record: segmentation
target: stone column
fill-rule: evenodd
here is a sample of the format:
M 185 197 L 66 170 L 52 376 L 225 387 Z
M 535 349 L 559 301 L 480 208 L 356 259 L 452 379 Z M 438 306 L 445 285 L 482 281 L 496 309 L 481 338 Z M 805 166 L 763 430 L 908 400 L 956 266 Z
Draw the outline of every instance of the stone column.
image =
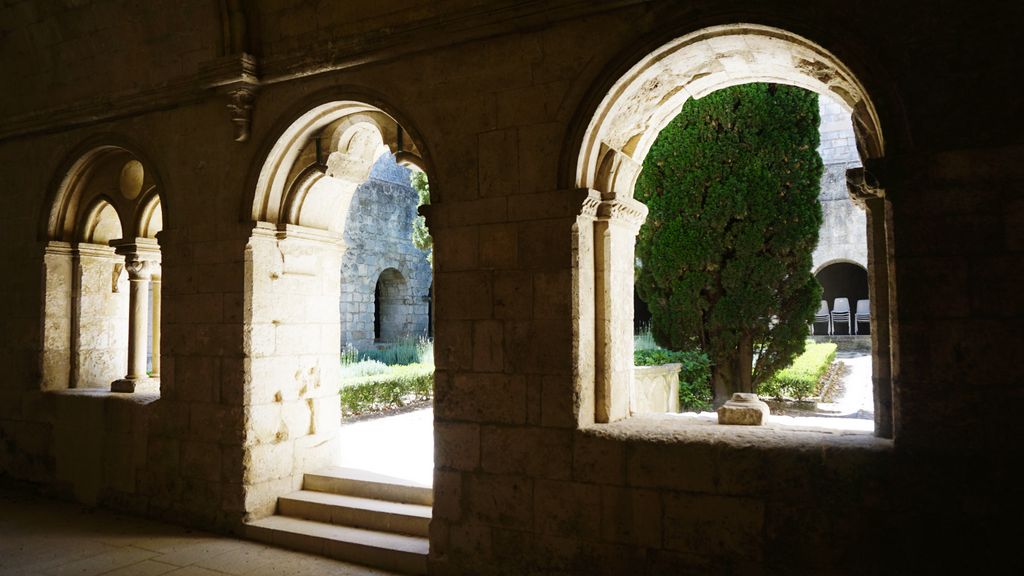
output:
M 647 215 L 647 207 L 631 198 L 618 198 L 613 194 L 602 193 L 602 201 L 597 210 L 597 219 L 594 224 L 596 359 L 595 420 L 600 423 L 612 422 L 629 416 L 632 409 L 633 349 L 633 309 L 635 250 L 636 236 Z
M 889 237 L 890 227 L 888 223 L 890 210 L 883 190 L 873 175 L 861 167 L 847 170 L 847 184 L 852 199 L 865 208 L 867 215 L 866 227 L 868 251 L 869 295 L 871 304 L 872 368 L 875 415 L 875 432 L 878 437 L 893 438 L 893 404 L 891 348 L 889 251 L 891 244 Z
M 112 392 L 134 392 L 143 387 L 150 391 L 157 391 L 156 381 L 147 375 L 146 354 L 148 336 L 147 323 L 149 316 L 149 291 L 151 275 L 159 268 L 159 248 L 155 241 L 140 238 L 132 242 L 117 241 L 110 243 L 116 247 L 116 253 L 124 255 L 130 284 L 129 305 L 128 365 L 126 377 L 112 382 L 111 387 Z
M 150 265 L 154 268 L 151 275 L 152 297 L 152 365 L 150 377 L 154 379 L 159 379 L 160 371 L 161 319 L 161 269 L 160 264 L 155 262 Z

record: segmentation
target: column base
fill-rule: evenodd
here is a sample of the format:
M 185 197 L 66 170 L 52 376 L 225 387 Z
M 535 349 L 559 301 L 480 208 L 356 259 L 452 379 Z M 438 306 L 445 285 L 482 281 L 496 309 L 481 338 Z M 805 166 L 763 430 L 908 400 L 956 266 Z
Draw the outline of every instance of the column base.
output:
M 133 379 L 125 378 L 117 380 L 111 383 L 111 391 L 119 393 L 150 392 L 159 392 L 159 379 L 146 377 Z
M 719 424 L 728 425 L 746 425 L 761 426 L 769 413 L 769 406 L 764 402 L 759 400 L 756 394 L 746 393 L 734 393 L 731 399 L 717 410 Z

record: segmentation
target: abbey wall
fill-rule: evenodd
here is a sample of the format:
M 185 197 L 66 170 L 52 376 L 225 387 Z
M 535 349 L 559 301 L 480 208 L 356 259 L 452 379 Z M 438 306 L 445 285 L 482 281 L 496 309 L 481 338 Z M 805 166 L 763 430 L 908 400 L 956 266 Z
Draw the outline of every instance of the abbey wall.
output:
M 412 240 L 412 224 L 417 214 L 418 194 L 410 185 L 409 169 L 397 165 L 388 153 L 375 162 L 368 181 L 358 187 L 346 225 L 345 241 L 346 245 L 341 267 L 342 282 L 340 308 L 343 346 L 351 345 L 360 350 L 372 347 L 375 339 L 375 315 L 377 316 L 376 339 L 386 341 L 427 336 L 428 330 L 430 289 L 433 274 L 425 252 L 415 247 Z
M 1018 111 L 1017 6 L 989 3 L 796 2 L 785 6 L 745 0 L 546 2 L 357 3 L 157 1 L 129 5 L 116 0 L 57 4 L 25 0 L 0 7 L 0 156 L 0 477 L 53 495 L 218 531 L 239 532 L 245 521 L 273 514 L 277 500 L 338 451 L 337 376 L 346 249 L 345 219 L 380 149 L 429 173 L 432 203 L 425 211 L 434 240 L 435 464 L 429 571 L 434 574 L 873 574 L 1020 570 L 1011 520 L 1022 515 L 1018 476 L 1021 380 L 1010 360 L 1023 346 L 1019 289 L 1024 262 L 1024 144 Z M 631 417 L 621 401 L 630 379 L 632 240 L 645 212 L 631 200 L 631 179 L 664 114 L 687 98 L 731 80 L 775 77 L 839 96 L 852 105 L 863 168 L 847 173 L 848 188 L 866 207 L 876 411 L 876 435 L 714 427 L 693 430 L 669 419 Z M 62 202 L 96 149 L 127 150 L 153 174 L 163 209 L 162 229 L 147 237 L 138 211 L 105 190 L 136 250 L 157 242 L 162 285 L 158 385 L 128 393 L 78 384 L 71 376 L 71 307 L 80 294 L 50 275 L 54 254 L 67 273 L 98 238 L 84 231 L 102 209 L 68 221 Z M 132 264 L 131 283 L 153 282 L 146 266 Z M 106 344 L 139 342 L 112 329 Z

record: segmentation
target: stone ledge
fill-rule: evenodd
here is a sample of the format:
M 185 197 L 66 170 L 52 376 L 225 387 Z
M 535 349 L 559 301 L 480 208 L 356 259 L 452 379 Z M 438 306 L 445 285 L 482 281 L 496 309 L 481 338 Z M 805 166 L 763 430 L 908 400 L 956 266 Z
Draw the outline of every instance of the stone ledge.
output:
M 582 428 L 578 431 L 585 435 L 621 441 L 669 444 L 704 444 L 761 449 L 788 449 L 799 450 L 828 448 L 873 451 L 892 451 L 894 444 L 892 440 L 876 437 L 871 432 L 830 430 L 781 424 L 772 417 L 762 426 L 754 427 L 719 426 L 714 415 L 704 417 L 694 414 L 645 414 L 606 424 L 594 424 Z
M 149 404 L 160 399 L 160 392 L 146 392 L 124 393 L 112 392 L 108 389 L 102 388 L 80 388 L 78 389 L 50 390 L 41 392 L 41 394 L 49 396 L 70 397 L 86 398 L 104 400 L 121 401 L 139 404 Z

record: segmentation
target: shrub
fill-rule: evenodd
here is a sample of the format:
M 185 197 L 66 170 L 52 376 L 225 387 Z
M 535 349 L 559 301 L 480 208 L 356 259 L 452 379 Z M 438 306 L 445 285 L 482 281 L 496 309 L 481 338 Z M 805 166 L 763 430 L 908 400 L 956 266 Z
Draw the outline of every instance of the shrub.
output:
M 819 343 L 807 342 L 804 352 L 794 360 L 790 366 L 782 370 L 758 387 L 758 395 L 779 399 L 789 397 L 801 400 L 807 397 L 816 396 L 819 392 L 819 382 L 834 360 L 837 347 L 835 343 Z
M 433 393 L 433 366 L 413 365 L 392 367 L 385 373 L 344 380 L 339 394 L 343 415 L 357 415 L 384 411 L 404 406 L 411 402 L 429 400 Z
M 408 365 L 418 363 L 420 359 L 420 354 L 417 340 L 413 338 L 403 338 L 394 343 L 386 345 L 378 349 L 372 349 L 361 351 L 359 355 L 360 360 L 374 360 L 390 366 L 397 365 Z
M 350 363 L 342 362 L 341 373 L 341 378 L 346 379 L 377 375 L 385 373 L 390 369 L 385 363 L 374 360 L 365 360 Z
M 650 366 L 677 363 L 682 364 L 679 374 L 679 397 L 681 410 L 703 411 L 711 409 L 712 393 L 710 385 L 710 364 L 708 356 L 700 351 L 685 351 L 679 352 L 666 350 L 661 348 L 634 350 L 634 365 L 639 366 Z

